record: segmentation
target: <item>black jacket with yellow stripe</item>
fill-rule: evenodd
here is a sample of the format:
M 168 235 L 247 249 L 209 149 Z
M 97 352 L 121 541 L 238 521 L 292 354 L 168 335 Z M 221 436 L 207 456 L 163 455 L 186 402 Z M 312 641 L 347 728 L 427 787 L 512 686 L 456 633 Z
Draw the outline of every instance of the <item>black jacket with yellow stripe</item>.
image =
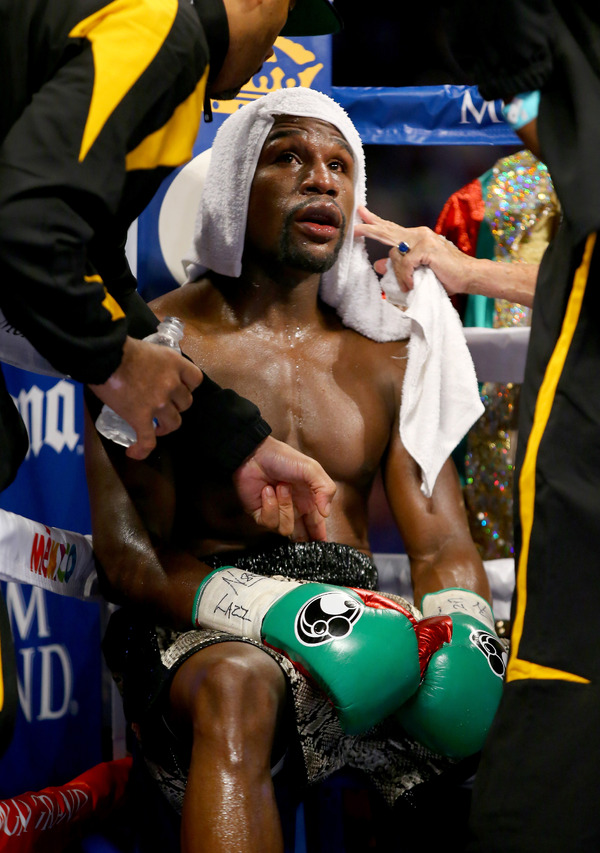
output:
M 153 329 L 151 315 L 135 292 L 136 284 L 126 260 L 124 246 L 128 227 L 148 203 L 165 177 L 175 168 L 190 159 L 201 119 L 210 59 L 209 38 L 222 59 L 223 45 L 206 34 L 207 23 L 220 38 L 228 30 L 221 0 L 217 0 L 112 0 L 0 0 L 0 307 L 6 318 L 59 370 L 84 383 L 103 383 L 120 363 L 123 343 L 128 333 L 141 337 Z M 239 452 L 249 452 L 269 431 L 255 407 L 237 397 L 237 405 L 218 404 L 226 425 L 214 425 L 224 463 L 231 469 L 240 462 Z M 223 441 L 230 432 L 241 449 L 230 459 Z M 207 381 L 201 393 L 214 399 L 219 389 Z M 239 430 L 248 430 L 247 441 L 239 438 Z

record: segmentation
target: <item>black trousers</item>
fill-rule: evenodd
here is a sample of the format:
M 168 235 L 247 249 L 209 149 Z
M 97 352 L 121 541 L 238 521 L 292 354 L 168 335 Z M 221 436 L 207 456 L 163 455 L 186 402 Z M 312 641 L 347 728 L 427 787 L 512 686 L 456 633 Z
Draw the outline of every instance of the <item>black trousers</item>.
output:
M 521 399 L 515 494 L 515 534 L 517 581 L 513 603 L 511 649 L 503 698 L 484 750 L 475 781 L 471 819 L 471 851 L 512 851 L 538 853 L 597 853 L 600 847 L 600 651 L 596 629 L 600 622 L 600 243 L 593 234 L 581 245 L 572 245 L 567 224 L 563 224 L 542 262 L 535 298 L 531 338 Z

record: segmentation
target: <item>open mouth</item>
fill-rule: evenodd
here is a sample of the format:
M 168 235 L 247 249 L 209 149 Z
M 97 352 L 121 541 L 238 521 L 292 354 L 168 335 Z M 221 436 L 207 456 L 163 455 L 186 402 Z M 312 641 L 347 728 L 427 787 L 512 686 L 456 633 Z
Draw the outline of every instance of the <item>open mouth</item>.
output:
M 312 203 L 307 205 L 300 211 L 295 218 L 303 233 L 315 240 L 325 242 L 338 235 L 339 229 L 342 224 L 342 217 L 340 211 L 334 204 L 328 203 Z

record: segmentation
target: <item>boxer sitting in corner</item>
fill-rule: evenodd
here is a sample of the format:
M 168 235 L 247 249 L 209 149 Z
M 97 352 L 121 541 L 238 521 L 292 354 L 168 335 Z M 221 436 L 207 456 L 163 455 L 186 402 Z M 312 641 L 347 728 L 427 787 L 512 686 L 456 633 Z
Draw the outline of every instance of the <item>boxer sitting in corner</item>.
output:
M 421 489 L 421 471 L 400 438 L 401 399 L 408 354 L 407 339 L 377 340 L 355 331 L 325 300 L 324 281 L 341 283 L 348 304 L 356 297 L 358 281 L 343 281 L 344 260 L 365 246 L 349 232 L 365 179 L 361 141 L 344 111 L 327 97 L 311 90 L 289 89 L 266 95 L 227 118 L 215 138 L 188 283 L 151 303 L 157 317 L 178 316 L 184 323 L 183 351 L 223 385 L 255 400 L 276 436 L 317 459 L 337 484 L 325 541 L 309 541 L 299 525 L 290 539 L 266 533 L 241 511 L 232 484 L 217 478 L 189 427 L 159 440 L 158 448 L 145 462 L 132 462 L 118 447 L 101 442 L 88 416 L 86 450 L 94 545 L 109 597 L 123 605 L 111 619 L 104 645 L 107 661 L 123 690 L 126 716 L 136 732 L 147 767 L 173 808 L 182 814 L 182 851 L 281 853 L 284 844 L 272 779 L 286 762 L 307 784 L 324 778 L 343 766 L 361 768 L 390 805 L 480 747 L 499 700 L 503 672 L 502 649 L 495 637 L 489 585 L 467 525 L 458 477 L 450 459 L 443 464 L 429 497 Z M 369 545 L 367 503 L 378 469 L 411 562 L 415 604 L 376 592 L 377 576 Z M 273 506 L 291 504 L 284 485 L 265 497 Z M 379 281 L 369 266 L 374 281 L 360 298 L 382 302 Z M 388 303 L 384 308 L 391 320 L 401 310 Z

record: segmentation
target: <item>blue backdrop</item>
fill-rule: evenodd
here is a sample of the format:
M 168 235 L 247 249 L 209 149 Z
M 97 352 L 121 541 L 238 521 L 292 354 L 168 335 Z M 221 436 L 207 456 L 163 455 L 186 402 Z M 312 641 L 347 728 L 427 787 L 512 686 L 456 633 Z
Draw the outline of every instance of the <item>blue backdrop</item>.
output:
M 101 617 L 99 605 L 61 596 L 22 584 L 3 583 L 16 648 L 19 689 L 19 712 L 13 741 L 0 762 L 0 798 L 67 781 L 102 760 L 102 676 L 99 645 L 101 636 Z M 48 525 L 86 533 L 90 530 L 89 511 L 83 461 L 83 407 L 81 387 L 76 383 L 3 366 L 7 385 L 20 410 L 30 437 L 30 451 L 13 484 L 0 495 L 0 506 Z

